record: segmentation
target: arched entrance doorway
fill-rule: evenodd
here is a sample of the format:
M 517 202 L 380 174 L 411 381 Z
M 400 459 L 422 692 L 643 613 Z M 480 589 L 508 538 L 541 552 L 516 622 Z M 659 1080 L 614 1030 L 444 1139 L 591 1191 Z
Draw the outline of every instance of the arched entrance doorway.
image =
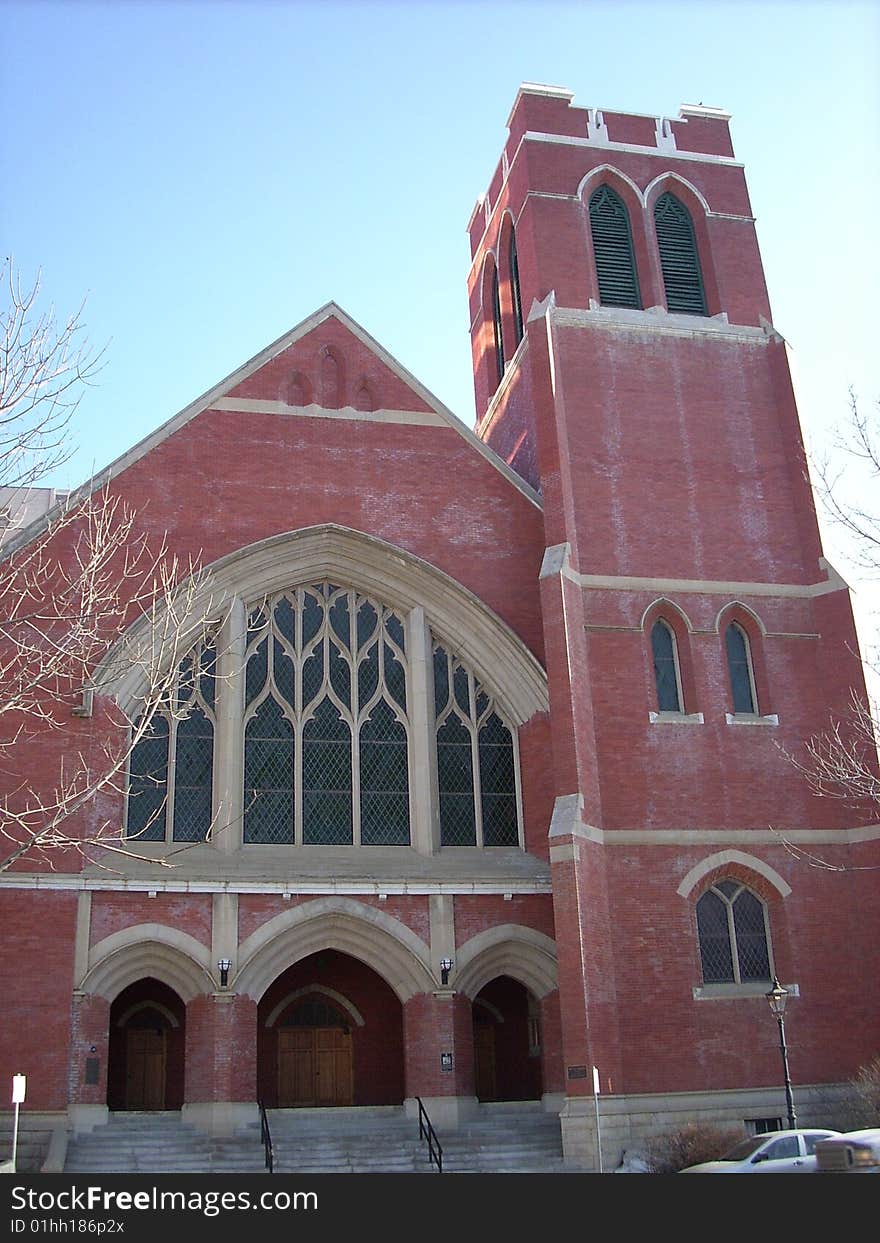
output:
M 311 954 L 284 971 L 263 995 L 258 1010 L 258 1080 L 260 1099 L 269 1107 L 295 1108 L 401 1104 L 404 1096 L 404 1074 L 402 1005 L 393 990 L 377 973 L 352 956 L 330 949 Z
M 507 976 L 499 976 L 484 986 L 473 1001 L 475 1093 L 480 1101 L 540 1099 L 542 1093 L 541 1040 L 538 1001 L 521 983 Z
M 111 1110 L 157 1111 L 181 1109 L 184 1098 L 185 1029 L 185 1004 L 170 987 L 153 978 L 145 978 L 130 985 L 119 994 L 111 1006 L 108 1059 L 108 1105 Z

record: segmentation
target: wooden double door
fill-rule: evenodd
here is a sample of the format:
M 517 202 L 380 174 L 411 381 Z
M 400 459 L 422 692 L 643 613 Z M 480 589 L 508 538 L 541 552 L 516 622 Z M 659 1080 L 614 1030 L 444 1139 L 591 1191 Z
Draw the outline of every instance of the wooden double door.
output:
M 349 1029 L 340 1026 L 322 1027 L 296 1027 L 278 1029 L 278 1107 L 333 1106 L 347 1106 L 353 1104 L 352 1040 Z
M 125 1108 L 129 1110 L 164 1110 L 166 1093 L 166 1034 L 164 1030 L 130 1027 L 126 1034 L 126 1081 Z

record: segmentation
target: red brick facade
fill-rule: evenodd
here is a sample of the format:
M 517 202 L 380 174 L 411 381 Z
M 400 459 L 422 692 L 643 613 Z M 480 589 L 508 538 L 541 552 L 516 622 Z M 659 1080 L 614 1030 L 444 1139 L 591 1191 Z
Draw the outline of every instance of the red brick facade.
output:
M 417 1096 L 462 1108 L 477 1095 L 543 1099 L 562 1114 L 568 1152 L 588 1154 L 593 1066 L 622 1117 L 645 1113 L 637 1098 L 666 1097 L 687 1115 L 689 1094 L 713 1094 L 720 1115 L 750 1117 L 736 1093 L 766 1093 L 765 1113 L 780 1112 L 778 1047 L 761 980 L 704 980 L 695 903 L 718 881 L 743 883 L 764 910 L 771 970 L 791 989 L 791 1072 L 805 1091 L 843 1083 L 876 1049 L 878 981 L 863 959 L 878 922 L 877 827 L 842 803 L 814 800 L 788 758 L 862 687 L 847 591 L 823 562 L 783 342 L 773 328 L 748 195 L 723 115 L 696 108 L 671 121 L 575 108 L 564 91 L 521 88 L 502 161 L 472 220 L 470 290 L 478 437 L 464 432 L 428 392 L 332 304 L 253 360 L 111 469 L 109 486 L 175 554 L 198 556 L 248 609 L 265 593 L 326 580 L 370 594 L 452 650 L 485 686 L 516 733 L 519 848 L 440 845 L 436 776 L 411 768 L 412 846 L 397 848 L 242 845 L 240 825 L 164 869 L 149 857 L 106 867 L 23 859 L 3 878 L 5 1027 L 0 1035 L 0 1075 L 27 1072 L 31 1107 L 52 1110 L 125 1105 L 127 1027 L 148 1003 L 165 1062 L 155 1107 L 204 1110 L 278 1099 L 280 1002 L 311 995 L 332 1008 L 351 1054 L 353 1104 L 398 1104 Z M 642 308 L 603 305 L 590 226 L 589 197 L 606 184 L 627 208 Z M 707 314 L 669 313 L 652 208 L 669 191 L 691 214 Z M 51 767 L 60 746 L 97 753 L 105 724 L 100 693 L 92 717 L 76 716 L 23 764 L 32 773 Z M 658 619 L 674 634 L 680 711 L 660 711 L 650 638 Z M 754 712 L 735 712 L 724 635 L 734 622 L 748 643 Z M 124 798 L 105 794 L 81 813 L 81 826 L 125 822 Z M 497 272 L 504 365 L 499 384 L 491 288 Z M 840 870 L 813 868 L 786 847 L 790 839 Z M 510 260 L 515 233 L 522 341 Z M 227 772 L 215 750 L 215 807 Z

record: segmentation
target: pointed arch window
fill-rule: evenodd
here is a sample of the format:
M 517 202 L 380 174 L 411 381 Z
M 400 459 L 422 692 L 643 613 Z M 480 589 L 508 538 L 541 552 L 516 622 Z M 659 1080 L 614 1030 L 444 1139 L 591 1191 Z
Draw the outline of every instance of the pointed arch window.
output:
M 493 268 L 491 293 L 492 299 L 493 331 L 497 380 L 498 384 L 503 377 L 505 366 L 499 281 L 497 268 Z
M 658 708 L 660 712 L 683 712 L 683 699 L 680 670 L 675 635 L 670 625 L 664 619 L 658 619 L 653 625 L 651 631 L 651 641 Z
M 696 908 L 698 935 L 704 983 L 744 983 L 771 978 L 769 923 L 765 904 L 739 881 L 720 880 L 699 898 Z
M 513 734 L 492 698 L 469 669 L 440 644 L 434 643 L 434 668 L 437 754 L 442 846 L 518 846 L 519 840 L 516 755 Z
M 641 299 L 629 215 L 626 206 L 618 194 L 607 185 L 601 185 L 589 199 L 589 213 L 600 301 L 601 305 L 641 308 Z
M 692 218 L 686 206 L 672 193 L 667 192 L 659 197 L 654 208 L 655 227 L 668 311 L 706 315 L 707 310 L 704 286 Z
M 128 792 L 126 811 L 126 837 L 140 842 L 157 841 L 195 842 L 206 839 L 211 828 L 212 816 L 216 651 L 212 641 L 207 640 L 198 644 L 181 662 L 170 704 L 155 711 L 146 725 L 135 724 L 135 740 L 129 759 Z
M 407 660 L 403 622 L 391 609 L 354 591 L 325 582 L 278 595 L 251 614 L 246 668 L 244 836 L 245 843 L 302 843 L 308 845 L 392 845 L 409 843 L 409 719 L 407 713 Z
M 510 235 L 509 244 L 509 265 L 515 341 L 515 345 L 517 348 L 523 339 L 524 331 L 520 285 L 516 239 L 515 232 L 512 228 Z
M 749 640 L 743 628 L 735 621 L 727 626 L 725 633 L 725 648 L 734 709 L 734 713 L 753 714 L 758 712 L 753 663 Z

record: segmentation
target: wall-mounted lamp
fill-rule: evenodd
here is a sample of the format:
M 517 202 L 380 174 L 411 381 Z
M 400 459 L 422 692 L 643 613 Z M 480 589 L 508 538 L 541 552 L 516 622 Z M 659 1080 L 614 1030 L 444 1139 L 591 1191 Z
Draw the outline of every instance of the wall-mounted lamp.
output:
M 453 960 L 450 958 L 444 958 L 440 961 L 441 977 L 441 982 L 442 986 L 447 986 L 449 973 L 453 966 Z
M 227 957 L 218 961 L 218 967 L 220 975 L 220 986 L 223 988 L 227 987 L 228 983 L 228 976 L 232 963 Z

